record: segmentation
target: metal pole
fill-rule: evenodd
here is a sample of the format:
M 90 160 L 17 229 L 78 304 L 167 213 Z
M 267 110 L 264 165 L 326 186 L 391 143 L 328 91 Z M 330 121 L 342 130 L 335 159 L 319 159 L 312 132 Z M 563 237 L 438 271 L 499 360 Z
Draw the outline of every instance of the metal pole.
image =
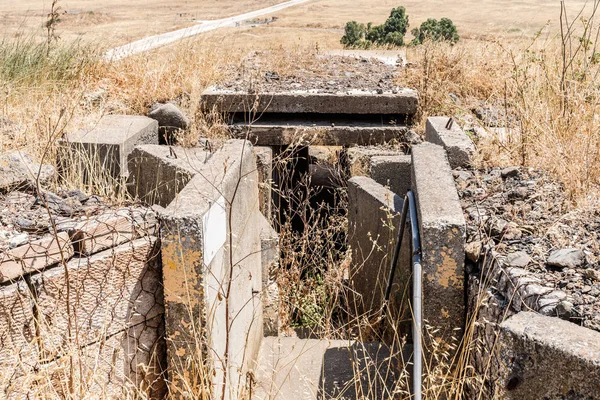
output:
M 413 371 L 413 399 L 418 400 L 422 400 L 422 277 L 421 254 L 421 248 L 418 221 L 417 220 L 416 204 L 413 192 L 409 191 L 407 197 L 409 201 L 410 219 L 412 235 L 413 265 L 413 345 L 414 352 Z

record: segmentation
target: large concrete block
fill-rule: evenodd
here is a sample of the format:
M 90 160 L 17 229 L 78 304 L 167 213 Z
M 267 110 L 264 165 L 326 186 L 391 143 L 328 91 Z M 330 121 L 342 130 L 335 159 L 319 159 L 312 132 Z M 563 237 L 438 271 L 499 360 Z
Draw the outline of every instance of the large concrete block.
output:
M 466 224 L 450 167 L 443 147 L 427 143 L 412 148 L 412 185 L 417 203 L 422 249 L 423 283 L 423 317 L 427 324 L 438 330 L 434 337 L 444 340 L 448 345 L 457 335 L 456 329 L 463 329 L 465 322 L 465 280 L 464 269 Z
M 198 377 L 194 375 L 208 365 L 214 396 L 222 398 L 225 364 L 227 368 L 225 399 L 236 399 L 241 394 L 237 391 L 245 386 L 246 375 L 257 356 L 262 337 L 262 303 L 260 294 L 262 286 L 258 183 L 258 173 L 251 145 L 247 141 L 234 140 L 228 142 L 205 164 L 162 214 L 162 257 L 163 263 L 170 377 L 174 387 Z
M 26 274 L 41 270 L 47 267 L 60 262 L 69 260 L 74 255 L 74 250 L 69 238 L 69 234 L 65 232 L 61 232 L 55 235 L 51 233 L 44 237 L 0 254 L 0 282 L 14 281 Z
M 4 398 L 25 398 L 27 391 L 23 386 L 23 377 L 28 374 L 34 374 L 38 364 L 39 358 L 38 349 L 36 341 L 36 331 L 33 312 L 34 300 L 25 282 L 23 281 L 11 285 L 0 287 L 0 385 Z
M 153 237 L 145 237 L 102 252 L 87 258 L 76 258 L 66 264 L 32 276 L 30 280 L 36 292 L 36 305 L 39 321 L 39 331 L 44 359 L 52 359 L 68 352 L 75 339 L 80 347 L 105 339 L 104 338 L 151 319 L 164 313 L 161 268 L 157 245 L 157 239 Z
M 411 89 L 402 89 L 395 93 L 387 92 L 380 94 L 373 91 L 351 90 L 346 92 L 332 93 L 317 93 L 310 91 L 298 91 L 262 93 L 251 93 L 217 89 L 213 87 L 206 90 L 202 95 L 202 102 L 205 109 L 229 113 L 264 113 L 306 113 L 329 114 L 402 114 L 411 115 L 416 113 L 418 104 L 418 95 L 416 91 Z
M 471 163 L 471 158 L 475 150 L 473 142 L 465 133 L 456 122 L 453 122 L 450 128 L 446 128 L 450 118 L 444 117 L 431 117 L 427 119 L 426 128 L 426 141 L 442 146 L 446 149 L 450 165 L 452 169 L 469 166 Z
M 164 319 L 160 315 L 142 324 L 138 324 L 91 345 L 73 349 L 68 354 L 42 366 L 39 374 L 47 378 L 42 380 L 42 384 L 38 384 L 30 389 L 30 395 L 36 398 L 44 398 L 49 393 L 56 393 L 58 398 L 69 398 L 68 386 L 71 362 L 73 365 L 73 387 L 76 398 L 87 399 L 115 399 L 136 398 L 163 399 L 167 393 L 166 378 L 166 365 L 164 327 Z
M 411 189 L 411 155 L 397 155 L 395 156 L 374 156 L 370 158 L 369 169 L 369 175 L 372 179 L 381 184 L 388 187 L 396 194 L 403 196 Z
M 520 312 L 502 323 L 500 327 L 499 356 L 500 369 L 494 398 L 527 400 L 548 399 L 599 399 L 598 385 L 600 381 L 600 333 L 557 318 L 543 316 L 533 312 Z
M 68 135 L 66 139 L 67 151 L 63 153 L 64 161 L 67 165 L 74 165 L 84 169 L 88 175 L 94 175 L 99 171 L 108 172 L 113 178 L 117 179 L 128 176 L 127 157 L 133 150 L 136 145 L 145 144 L 158 144 L 158 124 L 155 120 L 141 116 L 113 115 L 106 115 L 91 129 L 84 129 Z
M 391 191 L 370 178 L 358 176 L 351 178 L 348 182 L 348 194 L 349 198 L 348 217 L 349 230 L 348 235 L 349 245 L 352 250 L 352 262 L 350 266 L 349 275 L 350 282 L 354 295 L 349 306 L 352 312 L 360 315 L 365 313 L 371 315 L 379 310 L 383 304 L 385 291 L 388 282 L 394 248 L 398 234 L 403 203 L 403 199 Z M 407 230 L 403 242 L 403 248 L 395 274 L 392 288 L 391 309 L 400 311 L 407 297 L 406 289 L 410 281 L 411 272 L 409 230 Z
M 157 204 L 165 207 L 173 201 L 177 195 L 202 168 L 212 154 L 203 148 L 188 148 L 152 145 L 142 145 L 135 148 L 128 158 L 128 162 L 130 174 L 128 188 L 130 194 L 148 204 Z
M 369 176 L 370 172 L 370 168 L 371 158 L 377 156 L 398 156 L 403 155 L 402 151 L 383 147 L 355 146 L 347 149 L 344 156 L 348 172 L 350 176 Z

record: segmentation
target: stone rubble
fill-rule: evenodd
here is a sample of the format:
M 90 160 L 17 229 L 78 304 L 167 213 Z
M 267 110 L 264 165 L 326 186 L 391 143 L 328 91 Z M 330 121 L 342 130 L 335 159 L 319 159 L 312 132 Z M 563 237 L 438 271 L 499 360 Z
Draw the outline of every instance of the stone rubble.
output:
M 595 330 L 600 330 L 600 211 L 593 209 L 571 209 L 568 198 L 561 185 L 542 172 L 515 167 L 501 169 L 481 170 L 458 170 L 453 172 L 467 223 L 467 236 L 466 257 L 472 263 L 480 262 L 483 254 L 493 254 L 507 279 L 514 283 L 505 293 L 514 290 L 517 298 L 538 312 L 561 317 Z M 478 268 L 471 264 L 471 268 Z

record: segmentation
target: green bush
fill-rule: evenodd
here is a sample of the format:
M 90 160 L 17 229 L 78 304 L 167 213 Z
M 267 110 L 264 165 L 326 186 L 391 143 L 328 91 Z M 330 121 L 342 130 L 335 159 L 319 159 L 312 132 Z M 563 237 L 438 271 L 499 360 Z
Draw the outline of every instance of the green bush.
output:
M 413 34 L 414 38 L 410 45 L 417 45 L 422 43 L 426 40 L 439 41 L 446 41 L 454 44 L 460 39 L 457 29 L 451 19 L 443 18 L 438 21 L 435 19 L 429 18 L 418 28 L 413 29 L 411 33 Z
M 400 46 L 404 45 L 404 37 L 409 26 L 408 16 L 404 7 L 400 6 L 392 10 L 389 17 L 383 25 L 373 26 L 370 22 L 366 25 L 353 21 L 348 22 L 345 27 L 345 34 L 340 41 L 346 47 L 358 47 L 367 48 L 373 45 L 387 45 Z

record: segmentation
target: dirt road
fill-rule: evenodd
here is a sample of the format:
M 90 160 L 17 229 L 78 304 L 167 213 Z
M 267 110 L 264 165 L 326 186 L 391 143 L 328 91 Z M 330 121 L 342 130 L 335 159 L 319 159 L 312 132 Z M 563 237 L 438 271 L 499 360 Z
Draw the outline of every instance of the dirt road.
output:
M 160 47 L 174 42 L 184 38 L 200 34 L 201 33 L 225 27 L 233 27 L 247 20 L 278 11 L 299 4 L 308 2 L 310 0 L 291 0 L 284 3 L 232 17 L 209 21 L 202 21 L 194 26 L 142 39 L 110 50 L 105 54 L 104 58 L 113 61 L 122 59 L 126 57 Z

